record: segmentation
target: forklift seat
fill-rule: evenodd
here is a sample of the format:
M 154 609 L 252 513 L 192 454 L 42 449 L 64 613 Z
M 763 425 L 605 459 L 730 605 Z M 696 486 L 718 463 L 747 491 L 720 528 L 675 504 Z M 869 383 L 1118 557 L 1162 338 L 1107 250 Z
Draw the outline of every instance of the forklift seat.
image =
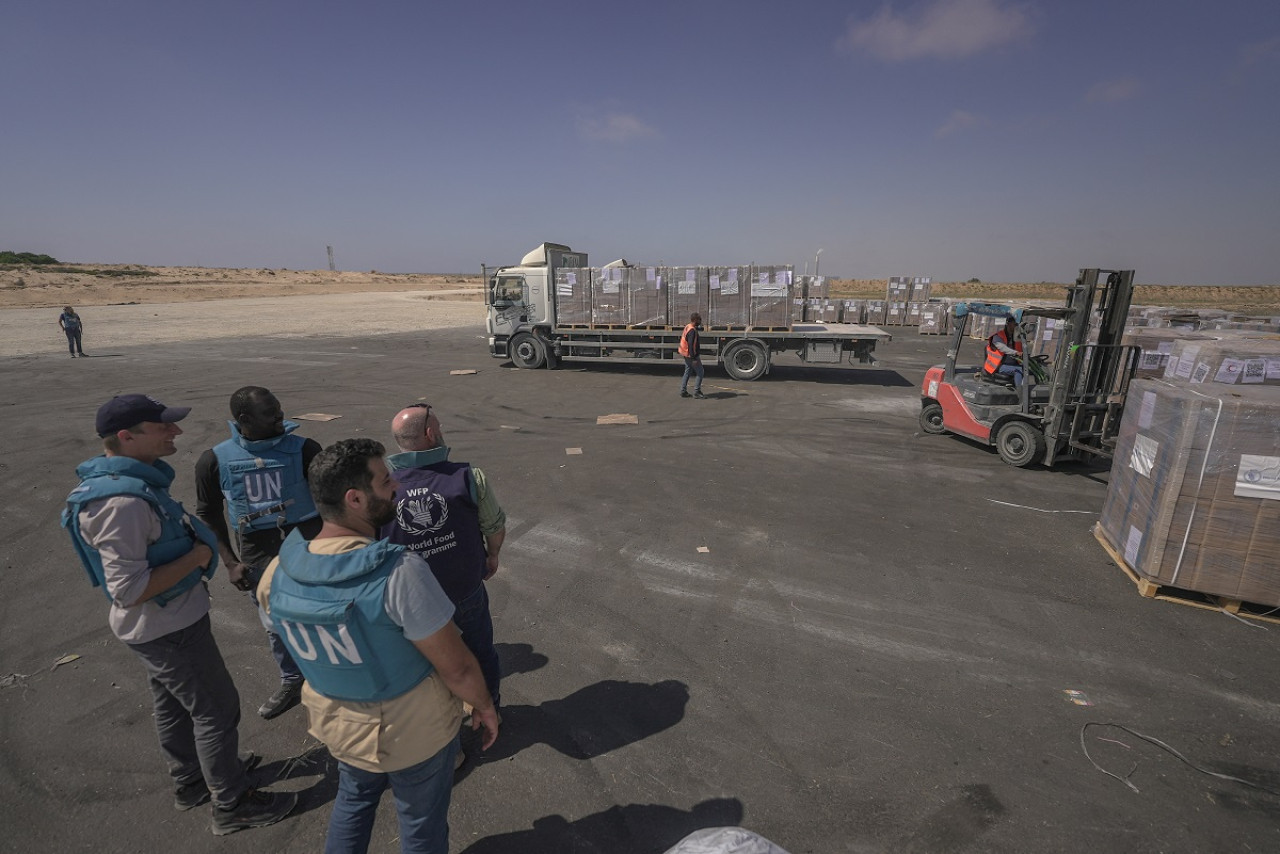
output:
M 990 374 L 983 370 L 979 370 L 974 375 L 975 379 L 1008 388 L 1013 389 L 1015 386 L 1012 374 Z

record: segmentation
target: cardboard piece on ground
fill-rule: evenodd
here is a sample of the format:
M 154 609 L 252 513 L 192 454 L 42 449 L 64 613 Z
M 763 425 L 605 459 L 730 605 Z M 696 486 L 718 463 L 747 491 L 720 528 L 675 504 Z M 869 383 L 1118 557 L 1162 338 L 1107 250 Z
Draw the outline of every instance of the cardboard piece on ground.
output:
M 305 414 L 293 416 L 294 420 L 320 421 L 325 422 L 335 420 L 343 416 L 320 413 L 307 413 Z
M 449 375 L 470 375 L 477 374 L 479 370 L 473 369 L 459 369 L 457 370 L 451 370 Z
M 623 424 L 638 424 L 637 416 L 633 414 L 610 414 L 597 417 L 597 425 Z
M 583 453 L 582 448 L 578 447 L 579 448 L 566 448 L 566 455 L 580 455 Z
M 521 429 L 519 426 L 509 425 L 500 425 L 500 429 L 505 429 L 509 430 L 518 431 Z
M 699 553 L 709 553 L 710 551 L 709 547 L 704 546 L 700 546 L 695 550 Z

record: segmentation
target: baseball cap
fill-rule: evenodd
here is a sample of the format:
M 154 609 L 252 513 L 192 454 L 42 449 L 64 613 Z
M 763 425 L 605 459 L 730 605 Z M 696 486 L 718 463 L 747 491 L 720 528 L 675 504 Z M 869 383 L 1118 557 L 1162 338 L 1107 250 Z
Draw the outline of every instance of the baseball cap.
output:
M 96 417 L 96 431 L 101 438 L 144 422 L 163 423 L 173 423 L 181 420 L 189 414 L 191 407 L 169 407 L 149 396 L 141 394 L 127 394 L 114 397 L 99 408 Z

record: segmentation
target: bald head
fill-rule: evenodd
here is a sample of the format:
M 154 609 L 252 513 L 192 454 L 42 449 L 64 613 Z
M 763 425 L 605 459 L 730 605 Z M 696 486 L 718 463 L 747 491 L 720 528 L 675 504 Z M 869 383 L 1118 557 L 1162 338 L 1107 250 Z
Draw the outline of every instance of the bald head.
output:
M 438 419 L 428 405 L 422 404 L 404 408 L 393 418 L 391 426 L 393 436 L 401 451 L 420 451 L 432 449 L 443 445 L 444 440 Z

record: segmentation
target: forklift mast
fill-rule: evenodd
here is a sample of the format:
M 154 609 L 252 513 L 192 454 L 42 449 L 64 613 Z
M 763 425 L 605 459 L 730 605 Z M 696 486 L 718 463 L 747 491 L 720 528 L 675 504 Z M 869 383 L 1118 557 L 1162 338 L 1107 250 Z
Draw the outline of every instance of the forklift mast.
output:
M 1074 285 L 1068 288 L 1067 299 L 1068 312 L 1054 363 L 1054 378 L 1044 419 L 1049 447 L 1046 463 L 1051 464 L 1058 451 L 1057 440 L 1064 440 L 1069 448 L 1096 453 L 1114 435 L 1136 359 L 1136 348 L 1120 346 L 1132 297 L 1134 270 L 1081 269 Z M 1088 338 L 1096 303 L 1097 343 L 1089 343 Z

